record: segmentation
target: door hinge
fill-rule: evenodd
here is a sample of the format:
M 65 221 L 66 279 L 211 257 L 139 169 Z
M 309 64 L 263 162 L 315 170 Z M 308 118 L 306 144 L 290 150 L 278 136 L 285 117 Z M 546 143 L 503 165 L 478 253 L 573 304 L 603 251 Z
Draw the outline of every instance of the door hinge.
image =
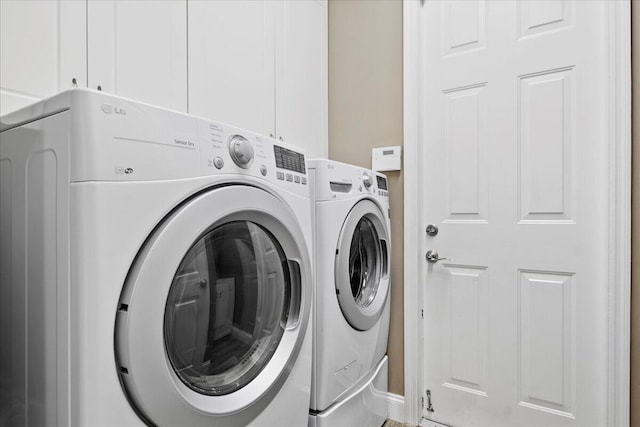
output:
M 421 408 L 424 408 L 424 397 L 425 396 L 421 397 Z
M 433 407 L 431 397 L 431 392 L 430 390 L 426 390 L 427 402 L 427 406 L 426 410 L 429 412 L 435 412 L 435 410 Z M 423 399 L 424 401 L 424 398 Z
M 425 310 L 421 309 L 421 318 L 424 318 L 424 311 Z

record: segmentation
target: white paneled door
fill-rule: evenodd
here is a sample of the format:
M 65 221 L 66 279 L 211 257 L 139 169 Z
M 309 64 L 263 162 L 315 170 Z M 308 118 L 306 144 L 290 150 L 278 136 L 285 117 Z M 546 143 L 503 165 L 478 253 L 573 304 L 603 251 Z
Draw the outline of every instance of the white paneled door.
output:
M 422 252 L 436 251 L 441 259 L 424 260 L 424 417 L 450 425 L 499 426 L 603 426 L 607 424 L 608 278 L 608 104 L 607 10 L 603 1 L 426 1 L 421 9 L 422 89 L 421 141 L 423 157 L 421 222 L 437 226 L 438 234 L 421 238 Z

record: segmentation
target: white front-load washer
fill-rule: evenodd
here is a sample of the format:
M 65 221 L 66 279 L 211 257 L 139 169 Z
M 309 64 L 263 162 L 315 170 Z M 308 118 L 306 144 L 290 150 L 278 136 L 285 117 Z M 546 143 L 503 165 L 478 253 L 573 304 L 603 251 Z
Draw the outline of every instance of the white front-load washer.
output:
M 309 424 L 316 426 L 381 426 L 387 417 L 387 360 L 386 353 L 389 329 L 390 293 L 390 229 L 388 184 L 384 175 L 364 168 L 328 160 L 309 160 L 309 170 L 315 207 L 313 211 L 315 225 L 314 236 L 315 252 L 313 376 Z
M 294 148 L 244 130 L 85 89 L 73 89 L 0 119 L 0 313 L 1 425 L 156 426 L 301 426 L 307 423 L 311 373 L 312 340 L 310 322 L 312 290 L 311 253 L 311 204 L 304 155 Z

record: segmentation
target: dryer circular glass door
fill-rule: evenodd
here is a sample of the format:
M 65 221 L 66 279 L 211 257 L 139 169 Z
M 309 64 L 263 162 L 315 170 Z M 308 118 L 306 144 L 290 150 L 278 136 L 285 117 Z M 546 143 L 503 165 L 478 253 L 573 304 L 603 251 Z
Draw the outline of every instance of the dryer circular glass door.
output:
M 188 201 L 169 215 L 155 231 L 137 257 L 124 287 L 116 322 L 116 352 L 121 381 L 130 400 L 142 418 L 155 425 L 182 425 L 216 423 L 227 425 L 246 425 L 263 410 L 278 392 L 297 360 L 307 328 L 311 295 L 309 258 L 303 234 L 294 214 L 281 200 L 261 189 L 239 185 L 213 189 Z
M 335 280 L 336 292 L 340 307 L 346 319 L 353 328 L 360 330 L 366 330 L 372 327 L 378 320 L 382 314 L 389 290 L 389 266 L 390 258 L 389 249 L 388 224 L 378 206 L 370 200 L 362 200 L 355 205 L 347 216 L 343 225 L 338 242 L 335 265 Z

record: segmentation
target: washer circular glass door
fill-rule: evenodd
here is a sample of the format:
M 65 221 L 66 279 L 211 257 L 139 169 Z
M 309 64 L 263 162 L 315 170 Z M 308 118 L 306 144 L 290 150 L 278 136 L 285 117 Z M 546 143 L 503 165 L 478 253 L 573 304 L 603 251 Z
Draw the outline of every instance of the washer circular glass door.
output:
M 190 200 L 168 217 L 147 242 L 135 262 L 122 292 L 116 325 L 116 355 L 122 383 L 130 400 L 140 415 L 148 422 L 159 425 L 197 425 L 215 422 L 227 425 L 245 425 L 257 416 L 276 395 L 296 361 L 307 327 L 311 293 L 309 260 L 303 234 L 292 211 L 281 201 L 266 191 L 253 187 L 236 185 L 214 189 Z
M 379 319 L 383 311 L 389 289 L 389 248 L 387 228 L 387 224 L 382 213 L 376 204 L 369 200 L 362 200 L 355 205 L 346 217 L 340 234 L 336 256 L 335 284 L 337 297 L 343 314 L 352 327 L 359 330 L 366 330 L 372 327 Z
M 291 285 L 285 256 L 277 240 L 266 230 L 256 223 L 245 221 L 234 221 L 223 224 L 204 234 L 189 250 L 178 267 L 170 287 L 164 317 L 164 331 L 167 354 L 173 368 L 182 382 L 195 391 L 212 396 L 228 394 L 240 389 L 256 377 L 272 357 L 279 343 L 288 319 L 291 293 Z

